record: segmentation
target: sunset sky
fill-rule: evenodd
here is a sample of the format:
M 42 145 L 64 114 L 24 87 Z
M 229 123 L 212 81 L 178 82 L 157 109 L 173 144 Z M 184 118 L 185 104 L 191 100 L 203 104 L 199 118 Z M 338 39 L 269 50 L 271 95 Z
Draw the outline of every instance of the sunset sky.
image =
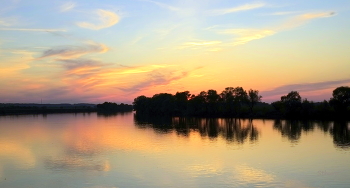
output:
M 173 93 L 187 90 L 194 94 L 213 88 L 220 93 L 226 87 L 235 87 L 240 86 L 247 90 L 251 88 L 259 90 L 264 102 L 272 102 L 291 91 L 299 91 L 301 97 L 316 101 L 329 100 L 332 92 L 337 86 L 350 86 L 350 1 L 344 0 L 321 1 L 317 0 L 297 0 L 293 1 L 281 0 L 250 1 L 236 0 L 119 0 L 81 1 L 1 0 L 0 12 L 0 103 L 24 102 L 29 103 L 71 103 L 100 103 L 105 101 L 131 103 L 135 97 L 141 95 L 152 96 L 157 93 Z

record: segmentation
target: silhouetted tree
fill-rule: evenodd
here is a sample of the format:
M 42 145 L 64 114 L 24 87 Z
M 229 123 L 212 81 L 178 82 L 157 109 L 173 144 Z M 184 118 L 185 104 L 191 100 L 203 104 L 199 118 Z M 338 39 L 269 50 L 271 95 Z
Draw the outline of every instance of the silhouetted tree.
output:
M 143 113 L 148 112 L 151 101 L 151 99 L 143 95 L 140 96 L 134 99 L 133 106 L 133 107 L 135 111 Z
M 156 94 L 151 98 L 150 109 L 149 111 L 154 114 L 159 115 L 174 115 L 175 103 L 175 98 L 172 94 L 164 93 L 159 93 L 161 94 Z
M 187 107 L 188 99 L 189 99 L 191 95 L 189 91 L 186 91 L 182 92 L 177 92 L 175 95 L 175 100 L 176 104 L 175 105 L 175 114 L 178 115 L 185 115 L 183 114 L 187 113 Z
M 330 105 L 328 101 L 324 100 L 324 101 L 319 103 L 315 103 L 314 108 L 314 115 L 316 118 L 323 119 L 331 119 L 333 117 L 334 113 L 334 111 L 332 110 Z
M 234 98 L 233 94 L 234 92 L 234 88 L 232 87 L 227 87 L 221 92 L 220 96 L 223 103 L 223 110 L 222 110 L 224 115 L 233 115 L 234 103 Z
M 334 90 L 333 91 L 333 96 L 330 100 L 330 103 L 331 105 L 339 116 L 341 116 L 345 117 L 346 115 L 350 116 L 350 114 L 348 108 L 349 106 L 350 108 L 350 87 L 346 87 L 342 86 L 343 87 L 339 87 Z
M 239 115 L 242 105 L 248 102 L 248 95 L 246 91 L 241 87 L 235 87 L 237 88 L 230 87 L 228 87 L 220 94 L 222 99 L 225 103 L 224 107 L 224 111 L 225 111 L 227 115 Z
M 114 112 L 121 112 L 132 111 L 133 107 L 132 105 L 129 105 L 122 103 L 118 105 L 117 103 L 109 102 L 105 102 L 101 104 L 97 104 L 96 106 L 99 112 L 103 112 L 107 113 Z
M 209 115 L 218 115 L 219 113 L 219 109 L 218 102 L 220 98 L 220 96 L 218 95 L 216 90 L 214 90 L 210 89 L 212 90 L 208 90 L 206 97 L 207 107 L 207 112 L 205 112 Z
M 258 90 L 254 90 L 250 89 L 248 92 L 248 97 L 249 105 L 250 113 L 254 112 L 253 111 L 253 108 L 257 103 L 261 101 L 262 96 L 259 95 L 259 91 Z
M 283 117 L 285 113 L 285 106 L 283 102 L 281 101 L 274 101 L 276 102 L 272 102 L 271 104 L 277 112 L 278 113 L 277 115 L 281 117 Z
M 301 104 L 301 118 L 305 119 L 308 118 L 313 117 L 314 115 L 314 104 L 311 100 L 311 102 L 306 99 L 304 99 Z
M 188 107 L 189 111 L 188 112 L 189 115 L 204 115 L 206 112 L 206 92 L 204 91 L 200 92 L 197 96 L 195 95 L 191 95 L 190 100 L 188 102 L 189 106 Z
M 281 102 L 284 104 L 285 108 L 285 113 L 286 117 L 291 118 L 295 118 L 299 116 L 299 113 L 301 109 L 301 97 L 297 91 L 292 91 L 286 95 L 281 97 Z

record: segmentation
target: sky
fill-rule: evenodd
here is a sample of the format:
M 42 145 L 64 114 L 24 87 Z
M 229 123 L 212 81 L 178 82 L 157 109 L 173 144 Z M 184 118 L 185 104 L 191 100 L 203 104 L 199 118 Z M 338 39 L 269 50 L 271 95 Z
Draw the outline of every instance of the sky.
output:
M 131 104 L 135 97 L 142 95 L 150 97 L 158 93 L 174 93 L 189 90 L 193 95 L 213 88 L 220 93 L 227 87 L 242 87 L 246 90 L 252 89 L 259 90 L 263 102 L 273 102 L 292 91 L 298 91 L 302 98 L 315 101 L 329 100 L 335 87 L 350 85 L 350 1 L 344 0 L 321 1 L 317 0 L 271 0 L 259 1 L 227 0 L 104 0 L 96 1 L 86 0 L 82 1 L 0 0 L 0 103 L 41 103 L 100 103 L 106 101 Z

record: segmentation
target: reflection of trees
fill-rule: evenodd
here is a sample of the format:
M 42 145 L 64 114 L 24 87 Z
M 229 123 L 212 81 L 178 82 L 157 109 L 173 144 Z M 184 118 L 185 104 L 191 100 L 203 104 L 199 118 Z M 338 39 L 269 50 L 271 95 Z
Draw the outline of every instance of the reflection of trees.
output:
M 350 147 L 350 124 L 346 122 L 342 121 L 340 122 L 335 122 L 333 128 L 329 130 L 333 136 L 333 143 L 342 148 L 346 148 Z
M 171 117 L 167 116 L 155 116 L 141 115 L 136 113 L 134 116 L 135 125 L 139 128 L 144 129 L 148 128 L 152 128 L 158 133 L 168 133 L 172 131 L 173 129 L 173 127 L 171 123 L 172 119 Z
M 328 121 L 299 121 L 279 120 L 275 120 L 273 127 L 281 133 L 283 137 L 287 137 L 291 142 L 297 142 L 300 138 L 303 132 L 308 132 L 313 131 L 315 127 L 319 128 L 321 130 L 326 133 L 329 133 L 333 138 L 334 143 L 337 147 L 346 148 L 350 148 L 350 127 L 349 122 L 341 121 L 334 121 L 336 122 Z
M 140 128 L 150 128 L 154 129 L 157 133 L 169 133 L 175 131 L 179 135 L 185 136 L 189 136 L 191 131 L 195 131 L 199 133 L 202 137 L 209 137 L 210 139 L 214 139 L 220 136 L 224 138 L 229 142 L 233 142 L 244 143 L 248 138 L 251 142 L 258 140 L 259 133 L 257 129 L 253 126 L 253 121 L 236 119 L 232 118 L 196 118 L 174 117 L 154 117 L 139 115 L 135 114 L 134 118 L 136 126 Z
M 300 139 L 301 135 L 301 134 L 304 130 L 305 132 L 312 131 L 314 128 L 314 126 L 312 122 L 306 121 L 291 121 L 287 120 L 285 121 L 279 120 L 275 120 L 273 127 L 275 129 L 281 132 L 281 133 L 283 137 L 287 137 L 291 142 L 296 142 Z

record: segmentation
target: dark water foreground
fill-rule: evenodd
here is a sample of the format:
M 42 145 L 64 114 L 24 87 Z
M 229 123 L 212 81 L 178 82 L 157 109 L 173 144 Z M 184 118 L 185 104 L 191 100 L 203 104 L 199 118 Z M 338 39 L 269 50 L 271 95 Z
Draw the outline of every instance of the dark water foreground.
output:
M 142 116 L 136 116 L 132 113 L 102 115 L 95 113 L 79 114 L 49 114 L 45 116 L 39 115 L 0 116 L 0 187 L 118 187 L 348 187 L 350 183 L 349 175 L 350 171 L 350 123 L 345 121 L 306 121 L 244 120 L 228 118 L 153 118 Z

